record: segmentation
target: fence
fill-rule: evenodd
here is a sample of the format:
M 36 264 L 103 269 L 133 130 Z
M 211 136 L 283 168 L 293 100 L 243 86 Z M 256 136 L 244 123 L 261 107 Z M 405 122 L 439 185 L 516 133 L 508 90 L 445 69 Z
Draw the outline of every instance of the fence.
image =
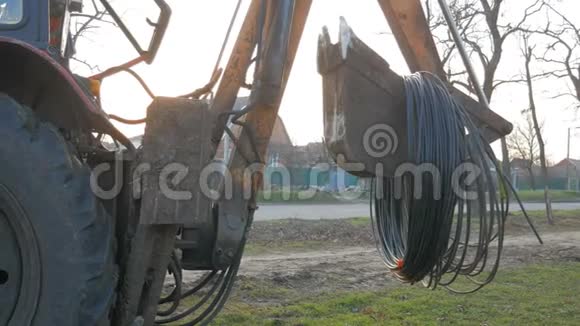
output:
M 315 187 L 319 188 L 323 188 L 330 191 L 336 191 L 358 185 L 359 181 L 358 177 L 352 175 L 337 167 L 332 167 L 329 169 L 303 168 L 299 167 L 281 169 L 281 168 L 268 166 L 265 171 L 265 180 L 268 180 L 270 184 L 275 187 L 285 187 L 289 186 L 295 188 Z M 289 178 L 289 180 L 284 180 Z
M 515 188 L 519 190 L 533 190 L 532 187 L 531 178 L 528 176 L 519 176 L 511 178 Z M 552 177 L 548 179 L 548 185 L 550 189 L 557 190 L 568 190 L 568 179 L 564 177 Z M 540 176 L 536 176 L 535 181 L 535 189 L 538 190 L 544 189 L 545 184 Z M 579 180 L 571 177 L 570 182 L 570 190 L 580 191 L 579 186 Z

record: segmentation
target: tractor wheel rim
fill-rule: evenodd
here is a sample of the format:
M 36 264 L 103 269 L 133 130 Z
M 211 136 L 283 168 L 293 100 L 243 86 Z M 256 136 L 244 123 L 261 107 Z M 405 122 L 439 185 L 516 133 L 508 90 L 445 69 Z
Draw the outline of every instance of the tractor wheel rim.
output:
M 0 325 L 27 325 L 31 323 L 36 310 L 40 291 L 40 257 L 37 239 L 30 220 L 14 196 L 7 187 L 0 183 L 0 249 L 0 293 L 3 293 L 0 297 Z

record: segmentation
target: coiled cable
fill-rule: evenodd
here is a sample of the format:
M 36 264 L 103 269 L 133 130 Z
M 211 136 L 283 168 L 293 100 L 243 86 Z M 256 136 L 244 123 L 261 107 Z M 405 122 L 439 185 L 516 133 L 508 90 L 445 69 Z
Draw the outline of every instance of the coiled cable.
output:
M 509 181 L 502 173 L 493 151 L 464 108 L 453 100 L 444 82 L 428 72 L 420 72 L 404 78 L 407 117 L 408 169 L 391 177 L 376 176 L 371 187 L 371 214 L 376 242 L 386 264 L 398 279 L 411 283 L 422 281 L 428 287 L 444 286 L 453 291 L 463 293 L 476 291 L 493 280 L 498 268 L 503 244 L 505 225 L 508 212 L 509 196 L 501 196 L 499 189 L 513 189 Z M 448 287 L 462 276 L 473 285 L 460 290 Z M 528 218 L 531 228 L 536 231 Z

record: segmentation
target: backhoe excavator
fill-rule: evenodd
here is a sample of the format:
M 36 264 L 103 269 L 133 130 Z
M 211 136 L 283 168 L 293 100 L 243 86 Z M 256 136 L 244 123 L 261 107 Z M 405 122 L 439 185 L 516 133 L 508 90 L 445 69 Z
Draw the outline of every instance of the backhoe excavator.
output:
M 207 324 L 219 313 L 232 290 L 256 206 L 256 192 L 261 188 L 265 154 L 312 2 L 308 0 L 251 0 L 226 66 L 216 70 L 208 84 L 189 94 L 174 98 L 154 97 L 143 120 L 130 120 L 104 112 L 100 104 L 100 83 L 116 73 L 129 73 L 148 90 L 146 83 L 132 68 L 138 64 L 152 64 L 170 21 L 171 10 L 165 0 L 152 0 L 160 10 L 156 21 L 147 20 L 153 34 L 147 47 L 140 43 L 110 0 L 98 0 L 138 53 L 136 58 L 91 76 L 74 75 L 68 67 L 72 53 L 70 16 L 83 10 L 83 0 L 0 0 L 0 326 L 152 325 L 181 322 L 185 325 Z M 360 162 L 360 139 L 364 130 L 386 114 L 399 134 L 405 134 L 404 120 L 395 110 L 383 112 L 384 103 L 402 103 L 404 93 L 395 73 L 342 22 L 339 44 L 332 44 L 324 31 L 319 42 L 318 66 L 324 82 L 325 141 L 333 152 Z M 419 0 L 377 0 L 411 71 L 428 71 L 445 81 L 446 77 Z M 487 105 L 451 88 L 454 99 L 463 104 L 489 142 L 509 134 L 512 125 L 489 109 Z M 212 168 L 215 151 L 226 133 L 236 146 L 225 169 Z M 142 145 L 136 147 L 110 120 L 131 124 L 146 123 Z M 181 283 L 182 270 L 203 272 L 196 286 L 187 290 Z M 242 110 L 232 110 L 241 87 L 250 87 L 250 101 Z M 348 88 L 377 87 L 377 96 L 357 97 L 360 93 L 348 93 Z M 176 309 L 182 299 L 193 295 L 200 298 L 193 307 Z M 204 179 L 222 169 L 213 189 L 204 189 Z M 176 280 L 173 290 L 168 293 L 162 289 L 167 276 Z M 254 67 L 252 84 L 245 83 L 249 67 Z M 373 169 L 363 169 L 358 175 L 373 178 Z M 103 141 L 106 135 L 117 144 L 113 149 Z M 367 156 L 361 160 L 371 165 L 376 158 Z M 337 73 L 340 66 L 347 72 Z

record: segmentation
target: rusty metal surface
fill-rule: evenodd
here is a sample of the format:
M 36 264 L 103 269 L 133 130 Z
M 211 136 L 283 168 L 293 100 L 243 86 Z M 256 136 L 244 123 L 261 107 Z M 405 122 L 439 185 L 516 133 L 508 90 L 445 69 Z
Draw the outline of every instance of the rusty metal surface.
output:
M 290 28 L 283 74 L 278 95 L 273 101 L 269 100 L 265 103 L 251 103 L 252 107 L 243 117 L 243 127 L 239 137 L 239 142 L 233 153 L 228 169 L 231 177 L 232 194 L 231 198 L 225 198 L 219 202 L 218 232 L 214 254 L 214 261 L 219 265 L 226 265 L 232 262 L 232 253 L 236 253 L 251 220 L 255 209 L 255 198 L 246 194 L 255 194 L 262 184 L 263 161 L 277 116 L 278 111 L 283 94 L 291 69 L 312 1 L 308 0 L 298 0 L 294 2 L 293 17 Z M 278 25 L 271 21 L 264 30 L 265 40 L 273 27 Z M 227 230 L 222 228 L 227 226 Z
M 138 225 L 138 227 L 134 236 L 131 240 L 130 254 L 127 258 L 126 265 L 127 269 L 124 276 L 120 291 L 122 295 L 117 302 L 114 313 L 112 326 L 121 326 L 134 325 L 137 318 L 141 319 L 143 325 L 149 326 L 153 325 L 159 299 L 172 250 L 173 251 L 178 225 L 142 225 Z
M 413 72 L 422 71 L 428 71 L 435 74 L 444 80 L 446 79 L 443 67 L 427 22 L 423 12 L 421 4 L 419 0 L 377 0 L 385 16 L 411 71 Z
M 283 79 L 281 87 L 281 91 L 275 105 L 259 105 L 245 116 L 245 122 L 248 127 L 253 130 L 256 147 L 258 153 L 261 157 L 265 156 L 269 141 L 278 112 L 283 93 L 288 80 L 305 24 L 313 0 L 297 0 L 295 4 L 294 13 L 290 35 Z M 247 128 L 245 128 L 241 135 L 242 139 L 247 137 Z M 236 157 L 233 161 L 240 161 L 241 157 Z M 246 165 L 237 163 L 234 165 Z
M 257 25 L 257 21 L 260 9 L 260 4 L 261 0 L 252 0 L 238 36 L 218 87 L 211 109 L 217 115 L 231 111 L 236 100 L 240 87 L 245 81 L 246 73 L 250 63 L 252 54 L 256 45 Z M 217 119 L 212 132 L 212 140 L 216 149 L 223 135 L 227 116 L 223 115 Z
M 267 12 L 272 13 L 267 16 L 268 20 L 267 31 L 277 31 L 263 34 L 261 43 L 260 56 L 257 60 L 257 66 L 255 71 L 250 102 L 255 103 L 261 103 L 265 105 L 275 106 L 278 99 L 283 91 L 281 87 L 284 75 L 285 65 L 285 60 L 288 53 L 289 37 L 291 30 L 295 0 L 288 0 L 286 1 L 274 1 L 269 3 Z
M 324 128 L 325 142 L 330 152 L 341 167 L 352 174 L 363 177 L 375 176 L 377 166 L 384 175 L 393 175 L 397 167 L 407 161 L 407 129 L 405 88 L 402 77 L 393 72 L 386 61 L 360 40 L 342 18 L 341 20 L 338 44 L 331 44 L 330 37 L 325 28 L 319 39 L 318 54 L 318 69 L 323 78 Z M 492 141 L 499 135 L 509 133 L 509 129 L 505 128 L 507 122 L 491 111 L 461 92 L 452 89 L 451 93 L 457 102 L 471 108 L 471 116 L 488 140 Z
M 172 252 L 179 227 L 204 229 L 204 234 L 211 234 L 214 228 L 210 199 L 202 193 L 200 178 L 201 172 L 211 160 L 214 154 L 211 142 L 211 124 L 214 118 L 206 101 L 180 98 L 156 98 L 147 111 L 147 123 L 143 140 L 142 158 L 140 164 L 143 170 L 139 227 L 131 245 L 132 250 L 127 267 L 126 275 L 131 278 L 125 296 L 130 301 L 119 313 L 122 320 L 129 321 L 137 315 L 142 316 L 145 325 L 154 325 L 158 302 L 170 257 Z M 211 249 L 205 254 L 210 255 Z M 213 237 L 208 241 L 213 243 Z
M 201 193 L 199 179 L 201 171 L 210 161 L 214 155 L 210 142 L 211 124 L 214 115 L 209 111 L 207 102 L 200 100 L 192 100 L 180 98 L 156 98 L 148 109 L 147 116 L 147 124 L 143 140 L 143 148 L 142 163 L 145 170 L 142 177 L 142 191 L 141 224 L 180 224 L 203 223 L 197 219 L 209 216 L 210 200 Z
M 454 99 L 464 107 L 469 113 L 475 124 L 479 126 L 485 139 L 490 143 L 498 139 L 511 133 L 513 126 L 510 122 L 506 120 L 492 110 L 488 109 L 485 105 L 480 103 L 456 88 L 450 87 L 449 89 Z
M 447 79 L 430 30 L 419 0 L 377 0 L 385 16 L 409 67 L 412 72 L 427 71 L 435 74 L 443 80 Z M 483 131 L 487 140 L 491 142 L 509 134 L 513 128 L 512 124 L 494 112 L 490 110 L 456 88 L 450 87 L 452 94 L 467 110 L 475 120 L 477 124 L 484 127 Z
M 388 63 L 359 39 L 355 35 L 345 21 L 341 18 L 339 43 L 331 44 L 330 37 L 325 28 L 319 38 L 318 51 L 318 69 L 323 78 L 324 134 L 325 143 L 339 166 L 350 173 L 362 177 L 373 177 L 379 164 L 386 175 L 392 175 L 397 167 L 407 160 L 407 123 L 405 105 L 405 91 L 402 77 L 391 70 Z M 376 155 L 383 144 L 388 151 L 381 155 Z
M 164 225 L 142 225 L 138 232 L 143 235 L 144 243 L 148 248 L 144 260 L 148 262 L 146 270 L 147 272 L 139 305 L 139 314 L 144 320 L 143 326 L 151 326 L 155 325 L 155 318 L 159 301 L 172 251 L 173 251 L 178 225 L 170 224 Z

